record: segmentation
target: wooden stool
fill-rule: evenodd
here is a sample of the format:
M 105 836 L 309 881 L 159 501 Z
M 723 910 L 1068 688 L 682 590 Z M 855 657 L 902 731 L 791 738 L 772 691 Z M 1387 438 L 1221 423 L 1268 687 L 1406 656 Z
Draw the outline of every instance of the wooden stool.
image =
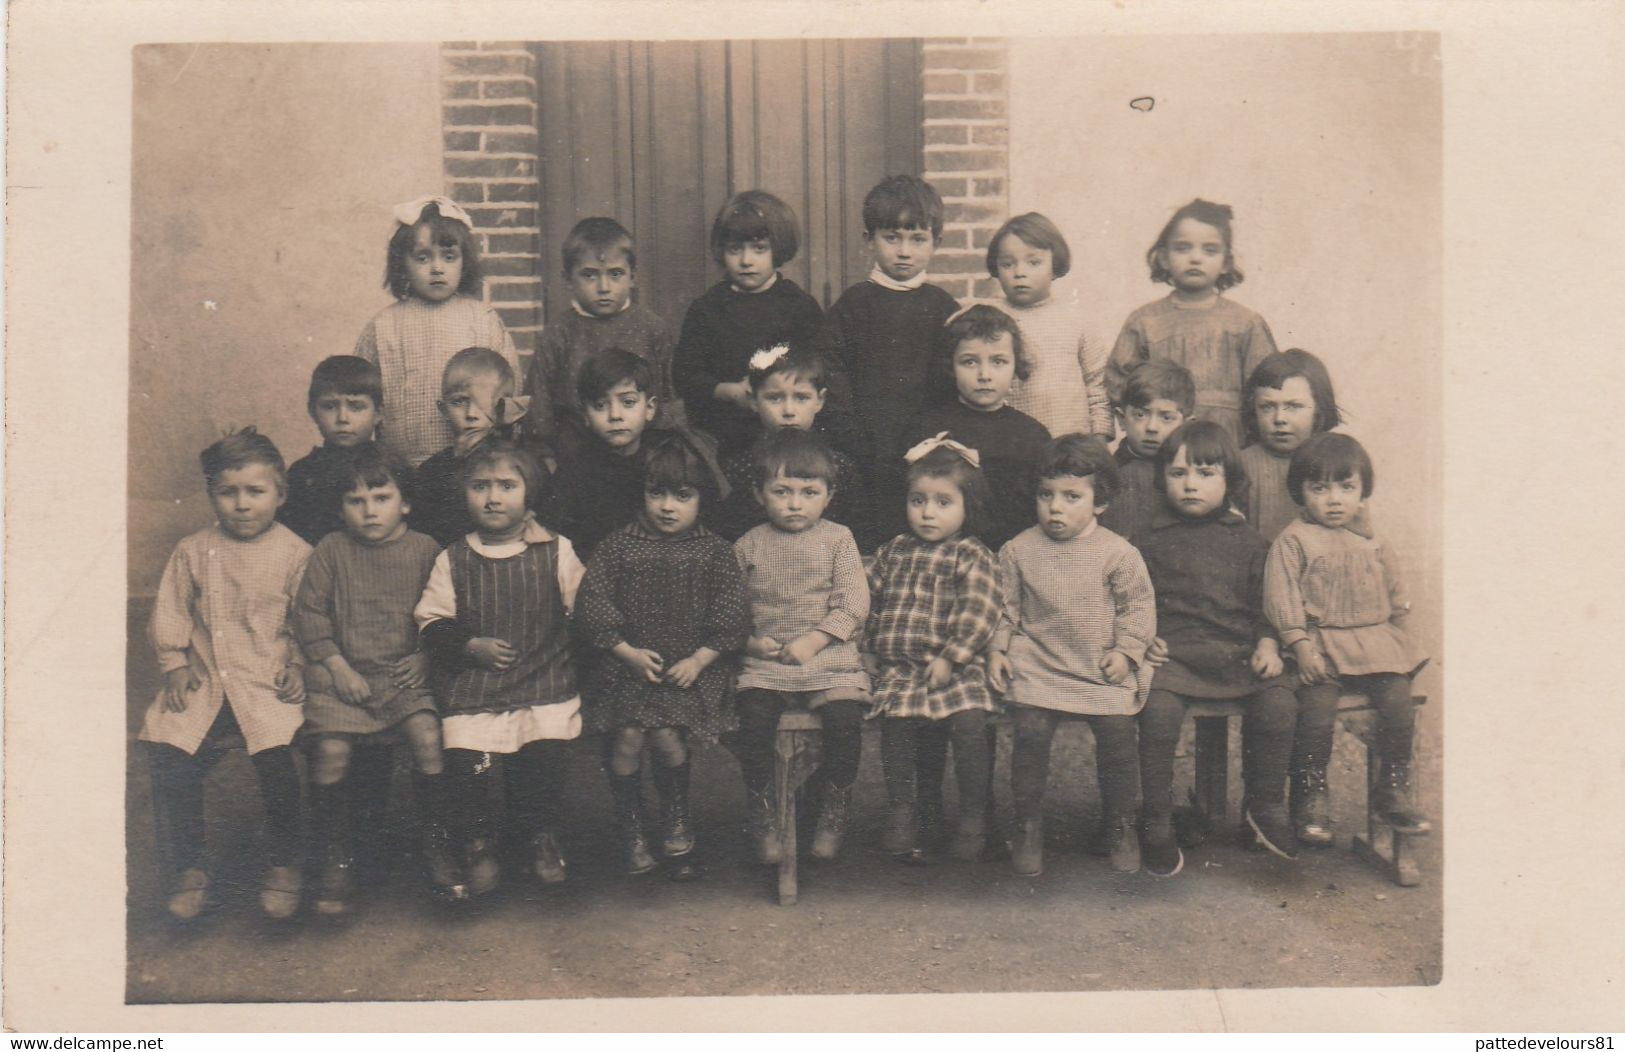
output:
M 1343 694 L 1338 701 L 1338 722 L 1365 747 L 1367 783 L 1367 833 L 1353 836 L 1353 852 L 1379 869 L 1395 883 L 1402 886 L 1415 886 L 1421 879 L 1412 841 L 1417 834 L 1399 833 L 1380 818 L 1373 805 L 1381 763 L 1369 700 L 1361 694 Z M 1195 720 L 1195 796 L 1198 806 L 1218 824 L 1227 824 L 1230 818 L 1228 785 L 1229 763 L 1229 718 L 1243 716 L 1243 704 L 1234 701 L 1197 700 L 1187 703 L 1187 714 Z M 1426 696 L 1412 696 L 1414 705 L 1425 705 Z
M 797 802 L 802 787 L 819 765 L 822 748 L 822 719 L 814 712 L 803 710 L 789 710 L 780 717 L 775 740 L 774 773 L 774 807 L 782 844 L 782 859 L 778 867 L 778 895 L 780 905 L 794 905 L 798 896 Z

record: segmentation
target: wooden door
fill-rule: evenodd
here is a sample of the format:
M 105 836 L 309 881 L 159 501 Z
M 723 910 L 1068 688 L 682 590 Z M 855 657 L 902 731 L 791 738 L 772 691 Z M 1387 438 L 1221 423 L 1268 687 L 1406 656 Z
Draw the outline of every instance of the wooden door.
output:
M 882 176 L 922 171 L 918 43 L 910 40 L 787 40 L 675 42 L 562 42 L 537 45 L 544 269 L 549 276 L 546 318 L 570 308 L 559 271 L 559 247 L 572 224 L 588 215 L 613 215 L 632 231 L 638 243 L 639 299 L 677 328 L 690 301 L 720 276 L 706 248 L 711 219 L 729 195 L 742 189 L 765 188 L 791 204 L 802 224 L 803 248 L 784 271 L 826 306 L 869 270 L 860 217 L 863 196 Z

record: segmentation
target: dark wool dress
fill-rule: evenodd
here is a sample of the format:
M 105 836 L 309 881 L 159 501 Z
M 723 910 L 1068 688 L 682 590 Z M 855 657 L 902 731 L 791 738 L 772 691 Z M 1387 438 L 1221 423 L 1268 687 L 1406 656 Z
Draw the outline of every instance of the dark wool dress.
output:
M 586 732 L 605 732 L 627 727 L 680 727 L 709 740 L 736 726 L 731 694 L 737 659 L 751 628 L 744 576 L 731 545 L 701 526 L 677 537 L 660 534 L 636 520 L 603 541 L 590 562 L 578 597 L 576 618 L 580 632 L 597 653 L 584 690 L 583 725 Z M 622 641 L 660 653 L 667 669 L 704 646 L 721 654 L 688 689 L 651 681 L 608 651 Z
M 989 525 L 981 539 L 992 551 L 998 551 L 1003 545 L 1036 521 L 1032 472 L 1038 457 L 1051 437 L 1043 425 L 1031 417 L 1008 406 L 986 413 L 956 401 L 926 408 L 903 435 L 904 450 L 921 440 L 947 430 L 953 439 L 978 451 L 982 471 L 989 489 Z M 905 492 L 899 492 L 893 497 L 899 510 L 904 507 Z
M 314 448 L 308 455 L 293 463 L 287 470 L 287 498 L 275 518 L 312 546 L 328 534 L 344 529 L 340 506 L 343 495 L 351 488 L 350 466 L 354 455 L 361 447 L 340 447 L 323 445 Z
M 1134 455 L 1125 437 L 1114 454 L 1114 458 L 1119 467 L 1120 481 L 1118 491 L 1098 520 L 1102 526 L 1137 545 L 1150 526 L 1157 510 L 1165 506 L 1161 493 L 1156 488 L 1153 461 Z

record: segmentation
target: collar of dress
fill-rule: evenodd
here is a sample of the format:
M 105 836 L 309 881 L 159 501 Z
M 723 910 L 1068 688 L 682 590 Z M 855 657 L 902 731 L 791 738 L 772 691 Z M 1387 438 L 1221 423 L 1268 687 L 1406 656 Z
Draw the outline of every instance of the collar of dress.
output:
M 914 291 L 925 284 L 927 275 L 922 271 L 906 281 L 897 281 L 886 274 L 878 264 L 874 264 L 868 275 L 868 280 L 884 288 L 896 291 Z

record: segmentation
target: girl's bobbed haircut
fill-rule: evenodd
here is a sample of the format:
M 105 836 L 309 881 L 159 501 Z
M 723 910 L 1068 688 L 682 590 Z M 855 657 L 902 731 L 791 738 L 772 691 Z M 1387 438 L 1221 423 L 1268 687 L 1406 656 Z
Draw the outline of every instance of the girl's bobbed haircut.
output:
M 679 434 L 672 434 L 649 448 L 644 463 L 643 482 L 645 493 L 663 492 L 670 493 L 687 488 L 699 492 L 703 504 L 718 499 L 719 494 L 715 477 L 706 462 L 696 449 Z
M 1362 498 L 1369 498 L 1374 489 L 1374 470 L 1368 453 L 1357 440 L 1345 434 L 1327 432 L 1314 435 L 1294 452 L 1288 467 L 1287 488 L 1294 501 L 1300 506 L 1304 504 L 1303 489 L 1309 482 L 1338 482 L 1357 477 L 1362 481 Z
M 1215 287 L 1221 292 L 1244 281 L 1244 275 L 1235 263 L 1233 249 L 1232 210 L 1230 206 L 1211 202 L 1198 198 L 1178 209 L 1168 221 L 1147 253 L 1151 282 L 1174 285 L 1173 276 L 1161 261 L 1161 254 L 1173 237 L 1179 223 L 1186 219 L 1192 219 L 1214 227 L 1220 231 L 1225 247 L 1224 269 L 1216 280 Z
M 279 489 L 286 491 L 286 467 L 284 459 L 271 439 L 257 432 L 256 427 L 249 426 L 228 434 L 206 448 L 200 454 L 200 466 L 206 485 L 212 488 L 224 472 L 243 468 L 251 464 L 263 464 L 272 468 L 276 476 Z
M 397 300 L 412 296 L 406 259 L 414 249 L 418 228 L 428 225 L 431 243 L 436 247 L 459 247 L 462 258 L 462 273 L 457 292 L 464 295 L 477 296 L 481 287 L 482 277 L 477 240 L 469 227 L 458 220 L 442 216 L 436 203 L 431 202 L 425 206 L 416 222 L 410 225 L 398 224 L 389 242 L 384 285 Z
M 994 306 L 979 303 L 964 310 L 949 320 L 942 331 L 934 359 L 935 371 L 938 380 L 946 384 L 945 393 L 950 394 L 956 390 L 953 361 L 960 344 L 967 341 L 995 342 L 1001 334 L 1008 335 L 1015 358 L 1015 378 L 1024 381 L 1031 376 L 1031 362 L 1026 352 L 1019 325 L 1009 314 Z
M 1096 505 L 1102 507 L 1110 503 L 1120 490 L 1120 470 L 1104 439 L 1099 436 L 1073 432 L 1054 438 L 1043 448 L 1033 470 L 1034 489 L 1038 481 L 1068 476 L 1091 477 Z
M 773 265 L 779 268 L 795 258 L 800 246 L 799 225 L 795 214 L 787 204 L 772 194 L 762 190 L 749 190 L 734 195 L 720 209 L 711 227 L 709 247 L 714 261 L 721 266 L 726 245 L 764 239 L 771 244 Z
M 823 391 L 828 389 L 828 368 L 823 358 L 814 347 L 804 340 L 793 340 L 788 343 L 789 350 L 764 369 L 749 369 L 748 382 L 752 392 L 756 392 L 769 377 L 782 374 L 810 383 L 818 390 Z
M 816 432 L 785 428 L 767 433 L 757 443 L 753 451 L 752 476 L 755 485 L 761 487 L 779 475 L 803 479 L 822 479 L 834 493 L 837 472 L 833 449 L 824 437 Z
M 963 495 L 965 510 L 963 532 L 980 539 L 990 525 L 989 516 L 990 492 L 983 472 L 955 451 L 939 446 L 908 466 L 907 484 L 910 488 L 920 478 L 938 478 L 952 480 Z
M 636 266 L 635 243 L 632 234 L 615 219 L 607 217 L 589 217 L 576 223 L 564 240 L 561 249 L 563 273 L 567 279 L 576 265 L 587 257 L 598 258 L 618 250 L 625 253 L 628 267 L 635 272 Z
M 1342 415 L 1337 406 L 1329 372 L 1319 358 L 1303 349 L 1294 348 L 1271 353 L 1257 365 L 1247 380 L 1245 388 L 1243 419 L 1245 445 L 1250 445 L 1260 440 L 1254 401 L 1255 391 L 1262 388 L 1280 389 L 1289 378 L 1302 377 L 1308 384 L 1315 402 L 1314 432 L 1330 431 L 1342 423 Z
M 414 498 L 414 473 L 408 461 L 388 448 L 375 443 L 364 443 L 354 449 L 349 458 L 346 473 L 347 484 L 339 494 L 340 501 L 344 495 L 357 489 L 379 488 L 393 483 L 408 503 Z
M 1223 466 L 1226 484 L 1226 502 L 1231 508 L 1240 509 L 1246 506 L 1249 483 L 1236 441 L 1223 426 L 1213 421 L 1195 420 L 1186 423 L 1174 431 L 1158 450 L 1154 462 L 1156 490 L 1166 498 L 1166 470 L 1181 450 L 1185 450 L 1187 463 L 1192 466 Z
M 458 468 L 459 483 L 465 485 L 478 470 L 505 462 L 511 463 L 526 485 L 526 507 L 534 509 L 537 505 L 546 475 L 532 453 L 512 438 L 493 435 L 485 439 L 463 458 Z
M 1069 246 L 1058 227 L 1048 217 L 1036 212 L 1029 212 L 1009 219 L 999 227 L 987 245 L 986 266 L 990 275 L 997 277 L 997 262 L 1003 240 L 1012 233 L 1026 244 L 1051 251 L 1053 277 L 1062 278 L 1070 271 L 1071 258 Z
M 901 174 L 886 177 L 866 195 L 862 209 L 862 218 L 866 232 L 872 234 L 879 230 L 906 229 L 928 229 L 935 239 L 941 236 L 944 218 L 944 205 L 938 192 L 926 181 L 916 176 Z

